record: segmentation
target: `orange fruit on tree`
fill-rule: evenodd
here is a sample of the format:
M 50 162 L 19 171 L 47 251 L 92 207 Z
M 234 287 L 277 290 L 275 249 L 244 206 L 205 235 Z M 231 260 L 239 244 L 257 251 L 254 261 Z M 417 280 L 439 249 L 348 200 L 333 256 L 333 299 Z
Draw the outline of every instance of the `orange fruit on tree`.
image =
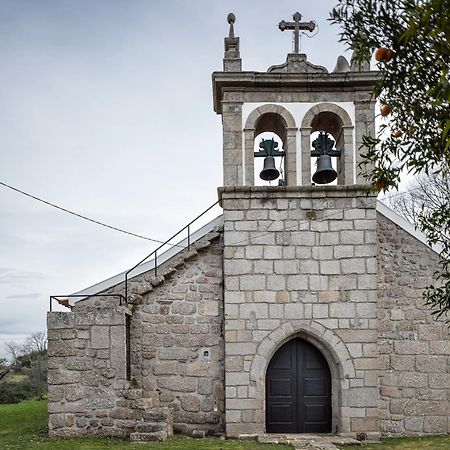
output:
M 385 187 L 385 183 L 382 181 L 377 181 L 377 182 L 373 184 L 373 187 L 378 190 L 381 190 Z
M 391 110 L 390 106 L 386 104 L 385 104 L 381 106 L 380 111 L 381 116 L 385 117 L 386 116 L 390 114 Z
M 387 54 L 388 49 L 381 47 L 375 51 L 375 58 L 378 62 L 382 62 L 385 61 Z
M 385 62 L 389 62 L 393 57 L 395 53 L 392 49 L 386 49 L 385 57 L 384 60 Z
M 397 130 L 393 132 L 392 135 L 393 137 L 398 138 L 402 136 L 403 132 L 401 130 Z

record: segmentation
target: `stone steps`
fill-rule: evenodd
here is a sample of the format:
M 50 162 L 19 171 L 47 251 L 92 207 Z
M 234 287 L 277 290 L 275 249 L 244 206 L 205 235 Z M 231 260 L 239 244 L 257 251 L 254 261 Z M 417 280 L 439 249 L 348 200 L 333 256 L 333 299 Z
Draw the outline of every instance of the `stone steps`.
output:
M 163 267 L 158 270 L 159 275 L 156 277 L 151 277 L 147 283 L 141 284 L 137 287 L 131 289 L 131 293 L 129 297 L 129 304 L 142 304 L 143 296 L 153 291 L 157 287 L 163 284 L 166 280 L 174 275 L 182 268 L 184 268 L 186 263 L 191 259 L 197 256 L 199 252 L 209 247 L 213 240 L 217 239 L 220 235 L 221 228 L 219 227 L 207 234 L 197 241 L 191 244 L 190 248 L 183 249 L 169 261 L 170 265 Z
M 361 445 L 361 441 L 348 437 L 329 434 L 267 434 L 258 436 L 258 442 L 266 444 L 272 443 L 273 444 L 290 444 L 295 450 L 336 450 L 339 448 L 335 445 L 344 445 L 357 446 Z
M 140 433 L 142 432 L 134 432 L 130 434 L 130 441 L 133 442 L 160 442 L 165 440 L 168 436 L 166 432 L 162 431 L 157 431 L 159 432 Z
M 137 423 L 134 428 L 134 432 L 130 434 L 130 442 L 159 442 L 164 440 L 173 434 L 173 411 L 169 408 L 153 408 L 155 409 L 143 411 L 142 422 Z

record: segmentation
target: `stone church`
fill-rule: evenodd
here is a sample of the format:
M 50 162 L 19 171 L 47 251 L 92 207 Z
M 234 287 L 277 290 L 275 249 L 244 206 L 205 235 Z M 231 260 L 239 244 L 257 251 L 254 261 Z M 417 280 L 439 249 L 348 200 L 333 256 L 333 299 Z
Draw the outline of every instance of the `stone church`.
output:
M 136 267 L 125 282 L 123 273 L 63 301 L 71 311 L 48 313 L 48 364 L 49 428 L 51 436 L 107 435 L 129 437 L 132 441 L 161 440 L 174 432 L 195 435 L 224 433 L 228 436 L 273 433 L 324 433 L 363 438 L 449 433 L 450 333 L 444 323 L 434 321 L 422 298 L 423 289 L 432 281 L 439 255 L 410 224 L 377 200 L 378 192 L 365 185 L 359 173 L 363 135 L 374 135 L 376 104 L 371 92 L 379 74 L 367 65 L 358 68 L 340 56 L 333 72 L 312 63 L 298 51 L 298 30 L 313 30 L 314 22 L 302 22 L 298 12 L 292 22 L 280 22 L 280 29 L 293 30 L 296 47 L 283 64 L 271 66 L 266 72 L 242 71 L 238 37 L 234 33 L 234 16 L 230 14 L 222 70 L 212 74 L 214 111 L 223 117 L 223 186 L 217 189 L 223 214 L 166 252 Z M 265 163 L 260 177 L 270 181 L 260 185 L 258 162 Z M 261 133 L 270 133 L 278 139 L 261 139 Z

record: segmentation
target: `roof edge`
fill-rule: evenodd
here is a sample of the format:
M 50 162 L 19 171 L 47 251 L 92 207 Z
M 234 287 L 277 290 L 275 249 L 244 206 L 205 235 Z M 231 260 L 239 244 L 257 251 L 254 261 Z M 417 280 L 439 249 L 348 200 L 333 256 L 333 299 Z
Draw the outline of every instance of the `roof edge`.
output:
M 379 199 L 377 202 L 376 210 L 385 217 L 393 222 L 409 234 L 424 244 L 438 254 L 442 252 L 443 248 L 440 244 L 430 245 L 428 242 L 425 234 L 419 230 L 410 222 L 402 216 L 390 208 L 386 205 Z
M 93 295 L 103 291 L 123 282 L 124 282 L 126 270 L 120 273 L 72 294 L 70 295 Z M 202 238 L 216 227 L 222 225 L 222 215 L 220 215 L 191 234 L 190 241 L 191 244 Z M 187 245 L 187 237 L 177 243 L 160 255 L 158 255 L 158 266 L 165 262 L 180 252 L 184 250 Z M 154 268 L 154 259 L 152 259 L 139 266 L 130 273 L 128 279 L 138 276 Z

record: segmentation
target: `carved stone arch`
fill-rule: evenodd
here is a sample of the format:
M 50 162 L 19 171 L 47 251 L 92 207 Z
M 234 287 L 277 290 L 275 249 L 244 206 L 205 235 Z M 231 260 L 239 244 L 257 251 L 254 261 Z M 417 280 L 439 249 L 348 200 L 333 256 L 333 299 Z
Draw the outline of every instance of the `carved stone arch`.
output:
M 349 379 L 355 378 L 355 368 L 349 352 L 344 342 L 331 330 L 313 320 L 296 320 L 283 323 L 263 339 L 259 345 L 250 367 L 250 382 L 255 390 L 255 398 L 261 401 L 261 406 L 265 412 L 266 401 L 265 396 L 266 392 L 265 385 L 267 367 L 272 357 L 277 350 L 288 341 L 295 337 L 300 337 L 309 342 L 319 349 L 327 361 L 331 372 L 332 384 L 332 432 L 349 432 L 349 422 L 346 418 L 343 408 L 342 392 L 349 389 Z M 263 413 L 257 428 L 265 431 L 265 417 Z
M 286 152 L 285 163 L 286 185 L 296 185 L 296 144 L 297 126 L 293 116 L 284 106 L 273 104 L 264 104 L 254 109 L 249 115 L 246 121 L 244 129 L 245 163 L 245 185 L 254 185 L 254 158 L 253 154 L 254 146 L 254 142 L 258 126 L 258 122 L 269 116 L 277 116 L 282 119 L 284 131 L 280 137 L 283 141 L 284 148 Z M 266 129 L 263 131 L 271 131 L 276 132 L 275 130 Z
M 274 113 L 281 116 L 284 120 L 286 124 L 287 128 L 296 128 L 295 120 L 291 113 L 284 107 L 280 105 L 272 104 L 265 104 L 258 107 L 251 112 L 248 117 L 246 121 L 244 129 L 255 129 L 256 122 L 263 114 Z
M 315 131 L 327 131 L 334 137 L 337 149 L 341 150 L 341 156 L 338 161 L 338 185 L 351 185 L 356 183 L 355 177 L 356 169 L 354 159 L 353 130 L 354 126 L 348 113 L 340 106 L 333 103 L 320 103 L 310 108 L 306 113 L 303 118 L 301 126 L 301 145 L 302 149 L 301 153 L 302 163 L 302 184 L 306 185 L 310 184 L 311 172 L 311 158 L 310 154 L 311 150 L 310 135 Z
M 349 115 L 342 107 L 333 103 L 320 103 L 310 108 L 304 116 L 302 121 L 301 128 L 312 127 L 312 123 L 314 119 L 319 113 L 324 112 L 330 112 L 335 114 L 341 119 L 343 127 L 352 127 L 353 124 Z

